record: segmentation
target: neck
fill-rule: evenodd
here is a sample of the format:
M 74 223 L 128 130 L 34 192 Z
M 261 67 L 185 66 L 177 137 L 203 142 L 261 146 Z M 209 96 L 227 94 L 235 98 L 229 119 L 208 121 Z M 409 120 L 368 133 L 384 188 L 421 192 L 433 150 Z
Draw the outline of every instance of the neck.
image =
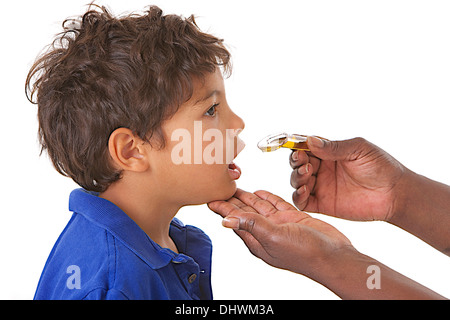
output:
M 148 192 L 149 188 L 140 188 L 138 183 L 129 184 L 124 178 L 109 186 L 107 190 L 99 195 L 100 197 L 112 202 L 125 212 L 151 239 L 163 248 L 168 248 L 178 253 L 176 246 L 169 235 L 169 231 L 170 223 L 180 208 L 180 207 L 169 202 L 158 188 L 152 189 L 152 192 Z

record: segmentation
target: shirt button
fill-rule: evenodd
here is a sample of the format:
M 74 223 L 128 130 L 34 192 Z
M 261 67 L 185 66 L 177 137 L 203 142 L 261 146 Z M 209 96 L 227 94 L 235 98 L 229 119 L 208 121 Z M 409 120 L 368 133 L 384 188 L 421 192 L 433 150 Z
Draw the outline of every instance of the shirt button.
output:
M 191 274 L 188 279 L 188 282 L 191 284 L 196 280 L 197 276 L 196 274 Z

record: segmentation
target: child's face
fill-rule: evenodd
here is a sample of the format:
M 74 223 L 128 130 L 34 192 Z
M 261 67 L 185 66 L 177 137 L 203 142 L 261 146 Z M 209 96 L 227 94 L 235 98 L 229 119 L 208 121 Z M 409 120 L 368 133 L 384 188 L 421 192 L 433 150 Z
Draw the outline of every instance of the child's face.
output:
M 235 193 L 236 187 L 235 181 L 240 177 L 240 169 L 231 162 L 243 148 L 244 144 L 237 135 L 245 127 L 242 119 L 232 112 L 227 102 L 225 93 L 224 82 L 220 71 L 216 69 L 216 72 L 206 75 L 204 81 L 194 80 L 194 89 L 192 97 L 179 108 L 172 118 L 163 123 L 162 127 L 166 141 L 166 148 L 153 153 L 153 175 L 160 186 L 165 189 L 166 195 L 175 203 L 180 205 L 199 204 L 215 200 L 228 199 Z

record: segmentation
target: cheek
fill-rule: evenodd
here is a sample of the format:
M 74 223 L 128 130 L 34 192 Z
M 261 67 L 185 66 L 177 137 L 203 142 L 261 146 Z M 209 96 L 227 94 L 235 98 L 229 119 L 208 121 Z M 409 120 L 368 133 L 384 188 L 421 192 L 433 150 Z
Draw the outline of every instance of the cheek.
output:
M 222 144 L 215 144 L 213 140 L 201 142 L 201 164 L 194 164 L 194 152 L 195 154 L 194 138 L 177 141 L 168 141 L 166 149 L 167 153 L 163 164 L 164 168 L 161 179 L 166 182 L 167 188 L 174 194 L 175 200 L 182 205 L 201 204 L 216 200 L 225 200 L 230 198 L 236 191 L 236 183 L 231 178 L 228 172 L 228 166 L 223 159 L 217 159 L 219 164 L 207 164 L 205 158 L 209 157 L 213 159 L 219 147 L 225 159 L 226 152 L 226 142 L 228 137 L 224 134 Z M 190 157 L 183 158 L 184 153 L 179 151 L 183 148 L 188 148 L 187 153 Z M 175 164 L 173 160 L 174 155 L 185 161 L 177 161 L 181 164 Z M 203 132 L 207 129 L 205 124 Z

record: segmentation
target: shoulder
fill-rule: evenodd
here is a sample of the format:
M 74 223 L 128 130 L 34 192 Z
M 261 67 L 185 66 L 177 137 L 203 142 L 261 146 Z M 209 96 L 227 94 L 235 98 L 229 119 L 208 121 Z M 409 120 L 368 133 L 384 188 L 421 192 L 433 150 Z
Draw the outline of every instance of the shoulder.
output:
M 87 292 L 91 288 L 104 286 L 108 281 L 115 252 L 112 238 L 105 230 L 98 227 L 88 221 L 83 217 L 79 215 L 74 215 L 64 230 L 55 244 L 48 258 L 39 282 L 35 297 L 37 299 L 81 299 Z
M 76 231 L 69 228 L 61 238 L 49 259 L 44 269 L 34 299 L 83 300 L 116 300 L 139 299 L 168 299 L 158 271 L 151 268 L 132 250 L 106 230 L 102 230 L 98 232 L 94 228 L 92 233 L 79 233 L 79 238 L 70 234 Z

